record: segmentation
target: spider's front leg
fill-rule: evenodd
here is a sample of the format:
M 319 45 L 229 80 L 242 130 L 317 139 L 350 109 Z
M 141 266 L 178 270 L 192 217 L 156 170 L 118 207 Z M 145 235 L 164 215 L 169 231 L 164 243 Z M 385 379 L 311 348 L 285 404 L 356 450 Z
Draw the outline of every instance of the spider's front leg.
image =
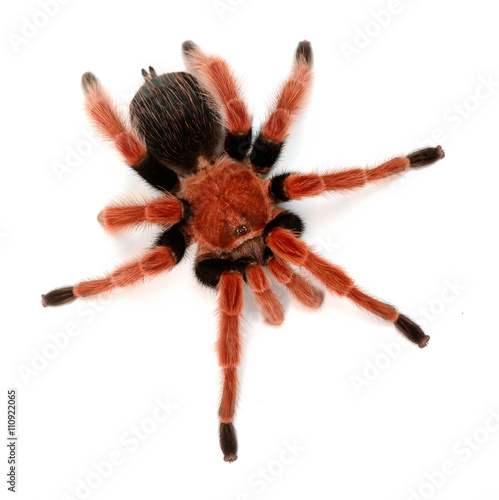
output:
M 154 158 L 148 151 L 133 129 L 129 126 L 125 118 L 121 113 L 113 100 L 93 73 L 87 72 L 82 77 L 82 86 L 85 96 L 85 108 L 90 120 L 102 137 L 111 142 L 121 155 L 125 162 L 147 182 L 152 186 L 162 191 L 172 191 L 179 183 L 177 174 Z
M 238 161 L 242 160 L 247 154 L 251 146 L 252 132 L 252 118 L 247 107 L 240 84 L 231 67 L 222 57 L 205 54 L 195 43 L 189 40 L 184 42 L 182 46 L 183 57 L 187 68 L 200 80 L 202 84 L 219 103 L 224 119 L 226 131 L 225 150 L 228 155 Z
M 265 233 L 267 244 L 275 256 L 291 264 L 305 269 L 326 286 L 329 291 L 348 298 L 357 305 L 382 318 L 393 323 L 400 332 L 409 340 L 422 348 L 427 345 L 430 337 L 424 333 L 420 327 L 405 315 L 401 314 L 392 306 L 376 299 L 361 291 L 341 267 L 331 264 L 311 250 L 297 235 L 296 229 L 285 224 L 277 224 L 273 221 L 268 226 Z
M 271 170 L 278 160 L 292 125 L 305 105 L 310 91 L 312 80 L 312 71 L 313 57 L 311 45 L 308 41 L 301 41 L 297 47 L 291 73 L 287 79 L 283 82 L 275 96 L 273 105 L 253 145 L 250 155 L 250 159 L 255 171 L 262 175 L 266 174 Z

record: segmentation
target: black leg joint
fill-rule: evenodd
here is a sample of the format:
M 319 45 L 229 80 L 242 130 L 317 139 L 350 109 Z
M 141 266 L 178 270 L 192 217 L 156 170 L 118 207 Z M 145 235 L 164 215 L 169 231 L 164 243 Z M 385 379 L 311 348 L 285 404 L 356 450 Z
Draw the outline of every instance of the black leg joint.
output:
M 181 224 L 184 224 L 188 222 L 192 214 L 192 211 L 190 206 L 188 202 L 182 199 L 180 199 L 183 209 L 183 215 L 182 219 Z
M 284 173 L 274 177 L 271 179 L 269 188 L 271 197 L 277 202 L 282 202 L 289 201 L 290 197 L 287 194 L 285 184 L 285 180 L 289 177 L 290 173 Z
M 279 227 L 293 231 L 297 236 L 301 236 L 304 230 L 304 226 L 303 222 L 301 218 L 295 214 L 291 212 L 285 212 L 280 215 L 268 223 L 264 231 L 264 240 L 266 241 L 268 236 L 270 232 Z
M 154 187 L 160 190 L 171 191 L 178 186 L 179 182 L 177 174 L 171 169 L 164 165 L 148 152 L 137 164 L 133 166 L 134 170 L 147 182 Z
M 181 230 L 179 229 L 178 225 L 174 225 L 169 229 L 162 233 L 157 239 L 155 244 L 158 246 L 164 246 L 170 249 L 177 263 L 182 259 L 185 253 L 186 247 L 186 242 L 185 237 Z
M 225 141 L 225 150 L 228 155 L 232 158 L 238 161 L 242 160 L 246 157 L 251 146 L 252 136 L 252 128 L 248 131 L 240 134 L 235 134 L 228 132 L 227 133 Z
M 255 168 L 256 171 L 260 173 L 265 173 L 271 169 L 277 161 L 280 155 L 284 142 L 275 142 L 266 138 L 260 133 L 254 144 L 251 152 L 250 159 Z
M 263 258 L 263 260 L 266 266 L 270 263 L 271 260 L 275 257 L 273 252 L 272 251 L 269 247 L 266 247 L 264 251 Z
M 225 272 L 238 272 L 246 279 L 246 270 L 253 261 L 249 259 L 243 258 L 232 261 L 219 258 L 207 258 L 197 262 L 195 266 L 195 274 L 200 283 L 214 289 L 218 285 L 221 275 Z

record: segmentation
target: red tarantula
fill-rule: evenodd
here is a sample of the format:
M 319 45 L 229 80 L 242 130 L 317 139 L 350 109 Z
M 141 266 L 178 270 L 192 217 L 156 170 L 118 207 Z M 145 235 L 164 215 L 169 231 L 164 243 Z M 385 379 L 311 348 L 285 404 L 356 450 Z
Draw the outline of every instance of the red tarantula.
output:
M 136 200 L 109 205 L 97 216 L 104 229 L 112 233 L 142 224 L 157 224 L 163 230 L 153 245 L 138 258 L 123 265 L 101 278 L 84 281 L 73 286 L 56 289 L 41 297 L 44 307 L 66 304 L 76 299 L 107 293 L 168 271 L 181 260 L 187 247 L 198 243 L 194 274 L 201 283 L 218 291 L 219 329 L 216 347 L 223 376 L 223 386 L 219 411 L 220 444 L 226 461 L 231 462 L 237 459 L 237 441 L 233 422 L 238 384 L 237 370 L 241 359 L 240 317 L 243 307 L 243 288 L 248 286 L 267 323 L 278 325 L 284 321 L 283 308 L 271 287 L 268 273 L 306 307 L 318 308 L 323 300 L 323 292 L 300 274 L 297 268 L 303 268 L 334 294 L 347 297 L 357 305 L 390 322 L 406 337 L 421 348 L 427 345 L 429 338 L 418 325 L 391 306 L 372 297 L 360 290 L 342 268 L 329 263 L 308 247 L 300 237 L 304 228 L 301 218 L 283 208 L 280 203 L 333 191 L 350 190 L 406 170 L 431 164 L 445 156 L 441 147 L 421 149 L 405 157 L 396 157 L 374 168 L 357 168 L 320 175 L 289 173 L 267 177 L 278 159 L 292 124 L 306 101 L 312 79 L 312 50 L 308 41 L 299 42 L 291 72 L 278 91 L 273 106 L 254 141 L 252 137 L 252 121 L 238 83 L 228 63 L 222 58 L 205 54 L 190 40 L 183 44 L 183 55 L 188 71 L 157 75 L 152 67 L 142 71 L 145 81 L 130 103 L 130 125 L 93 74 L 85 73 L 82 79 L 86 110 L 97 131 L 117 149 L 126 163 L 159 192 L 157 198 L 141 203 Z

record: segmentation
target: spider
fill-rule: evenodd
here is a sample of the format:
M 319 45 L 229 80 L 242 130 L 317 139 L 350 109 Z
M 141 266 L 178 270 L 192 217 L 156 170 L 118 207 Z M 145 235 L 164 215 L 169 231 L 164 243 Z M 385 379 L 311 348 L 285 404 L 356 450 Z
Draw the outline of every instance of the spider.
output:
M 424 348 L 430 339 L 419 326 L 392 306 L 363 292 L 341 267 L 328 262 L 314 251 L 300 238 L 304 228 L 300 217 L 282 207 L 283 202 L 315 196 L 331 191 L 348 191 L 410 169 L 426 166 L 444 157 L 442 147 L 420 149 L 404 157 L 396 157 L 376 167 L 327 172 L 323 175 L 291 173 L 269 176 L 279 157 L 292 125 L 306 101 L 312 81 L 312 49 L 308 40 L 298 43 L 291 72 L 279 88 L 265 121 L 253 140 L 252 121 L 239 84 L 231 68 L 223 58 L 205 53 L 193 42 L 187 40 L 181 47 L 187 71 L 157 75 L 152 67 L 142 71 L 145 81 L 130 103 L 130 120 L 123 116 L 93 73 L 85 73 L 82 78 L 86 112 L 98 132 L 118 150 L 125 162 L 159 193 L 150 200 L 126 199 L 105 207 L 98 216 L 99 223 L 111 234 L 148 224 L 160 226 L 161 232 L 154 244 L 137 258 L 122 265 L 101 278 L 83 281 L 73 286 L 56 289 L 42 296 L 43 306 L 54 306 L 107 293 L 168 271 L 181 261 L 188 246 L 198 243 L 194 272 L 200 283 L 218 291 L 219 326 L 216 348 L 223 379 L 219 412 L 219 438 L 225 462 L 237 460 L 237 439 L 233 422 L 239 383 L 237 374 L 242 352 L 240 323 L 245 285 L 249 288 L 266 322 L 275 326 L 284 321 L 283 307 L 272 289 L 269 274 L 301 303 L 310 308 L 319 308 L 325 293 L 300 272 L 300 267 L 335 295 L 346 297 L 362 308 L 392 323 L 410 341 Z

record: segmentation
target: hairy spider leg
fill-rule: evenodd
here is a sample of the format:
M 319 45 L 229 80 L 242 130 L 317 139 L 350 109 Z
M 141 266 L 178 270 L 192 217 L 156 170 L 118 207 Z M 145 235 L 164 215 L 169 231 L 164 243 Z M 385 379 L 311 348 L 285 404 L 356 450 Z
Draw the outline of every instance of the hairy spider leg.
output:
M 418 325 L 408 318 L 400 313 L 392 306 L 368 295 L 361 291 L 341 267 L 331 264 L 315 253 L 301 240 L 290 231 L 282 228 L 275 228 L 268 237 L 268 245 L 277 256 L 297 266 L 304 268 L 324 284 L 329 291 L 348 298 L 357 305 L 386 320 L 394 323 L 398 330 L 409 340 L 422 348 L 426 346 L 430 337 L 424 333 Z
M 273 105 L 253 145 L 250 155 L 251 162 L 258 173 L 265 174 L 274 166 L 278 159 L 290 129 L 300 112 L 305 106 L 312 82 L 312 50 L 309 41 L 301 41 L 297 47 L 293 67 L 290 75 L 282 84 L 275 97 Z
M 256 264 L 251 264 L 246 271 L 246 276 L 249 287 L 255 298 L 256 302 L 262 313 L 266 322 L 273 325 L 279 325 L 283 323 L 284 319 L 284 311 L 281 303 L 275 294 L 271 289 L 271 284 L 263 268 Z
M 396 157 L 376 167 L 367 169 L 357 168 L 328 173 L 321 175 L 313 173 L 308 174 L 290 173 L 281 174 L 272 178 L 270 182 L 270 190 L 274 198 L 279 202 L 316 196 L 328 191 L 342 191 L 355 189 L 405 171 L 410 168 L 416 168 L 432 164 L 444 157 L 443 149 L 439 146 L 434 148 L 427 148 L 415 151 L 406 157 Z
M 115 289 L 130 286 L 147 278 L 151 278 L 170 270 L 182 259 L 185 249 L 185 238 L 178 228 L 175 227 L 161 234 L 153 247 L 143 252 L 141 256 L 121 265 L 111 272 L 100 278 L 83 281 L 73 286 L 56 289 L 42 296 L 42 306 L 56 306 L 69 303 L 78 298 L 89 297 L 108 293 Z
M 193 41 L 185 41 L 182 46 L 183 55 L 186 66 L 200 81 L 203 86 L 219 103 L 224 120 L 227 133 L 225 143 L 225 150 L 229 156 L 237 160 L 244 159 L 251 145 L 252 131 L 252 119 L 243 96 L 241 86 L 231 67 L 222 57 L 205 54 Z
M 283 260 L 277 257 L 273 256 L 268 261 L 267 266 L 270 272 L 278 282 L 286 287 L 295 299 L 305 306 L 314 309 L 319 308 L 324 299 L 324 295 L 323 291 L 316 287 L 306 279 L 296 272 Z
M 126 163 L 146 181 L 152 186 L 161 190 L 170 191 L 178 185 L 178 178 L 177 174 L 150 155 L 145 146 L 120 112 L 116 104 L 93 73 L 87 72 L 82 77 L 82 86 L 85 96 L 85 108 L 87 115 L 99 134 L 116 148 Z
M 221 273 L 218 285 L 219 295 L 219 329 L 216 347 L 219 364 L 222 370 L 223 384 L 219 414 L 220 424 L 219 431 L 221 448 L 226 462 L 234 462 L 237 458 L 237 440 L 236 433 L 233 423 L 239 381 L 237 372 L 242 356 L 242 344 L 240 318 L 243 307 L 243 293 L 244 281 L 242 275 L 237 272 Z
M 156 224 L 168 228 L 181 221 L 185 213 L 185 206 L 182 201 L 171 195 L 165 194 L 164 196 L 151 200 L 146 201 L 134 196 L 129 196 L 107 206 L 98 214 L 98 220 L 105 230 L 111 234 L 115 234 L 127 230 L 136 228 L 146 224 Z

